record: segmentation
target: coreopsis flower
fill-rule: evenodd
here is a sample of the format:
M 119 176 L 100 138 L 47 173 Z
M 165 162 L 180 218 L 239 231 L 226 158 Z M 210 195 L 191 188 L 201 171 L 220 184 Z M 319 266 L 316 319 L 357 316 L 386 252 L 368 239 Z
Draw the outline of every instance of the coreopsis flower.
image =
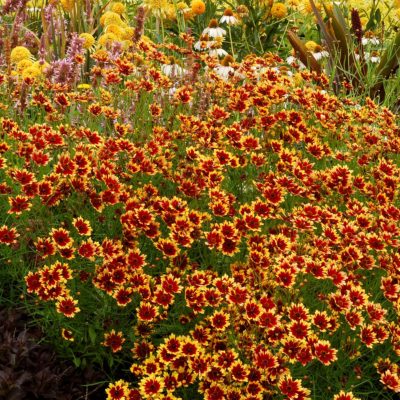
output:
M 200 15 L 204 13 L 206 9 L 205 3 L 201 0 L 192 0 L 191 5 L 191 10 L 194 15 Z
M 400 393 L 400 378 L 398 374 L 394 373 L 390 370 L 386 370 L 381 376 L 380 382 L 384 384 L 383 385 L 387 387 L 396 393 Z
M 14 244 L 18 241 L 16 240 L 19 235 L 15 227 L 11 228 L 10 228 L 5 225 L 4 225 L 0 227 L 0 243 L 1 243 L 8 245 Z
M 53 228 L 51 232 L 51 235 L 54 242 L 59 248 L 63 248 L 70 247 L 73 245 L 73 240 L 70 236 L 68 231 L 66 229 L 62 228 L 55 229 Z
M 235 16 L 232 10 L 233 9 L 228 8 L 224 11 L 223 15 L 220 20 L 220 23 L 225 23 L 229 25 L 234 25 L 238 23 L 239 21 Z
M 29 197 L 25 196 L 17 195 L 16 197 L 12 197 L 8 199 L 10 205 L 10 209 L 6 213 L 19 215 L 21 214 L 25 211 L 29 211 L 32 206 L 31 201 L 30 203 Z
M 139 384 L 139 389 L 141 394 L 147 398 L 150 398 L 161 394 L 164 388 L 164 380 L 154 374 L 150 374 L 150 375 L 142 379 Z
M 270 13 L 272 17 L 277 19 L 281 19 L 287 16 L 287 8 L 285 4 L 281 3 L 274 3 L 271 8 L 270 11 Z
M 216 312 L 211 318 L 210 316 L 210 320 L 212 327 L 218 331 L 222 331 L 226 329 L 229 325 L 229 320 L 228 316 L 225 312 L 221 311 L 222 312 Z
M 340 391 L 338 394 L 334 395 L 333 400 L 362 400 L 356 397 L 350 392 L 348 392 Z
M 70 318 L 74 317 L 80 310 L 78 306 L 77 308 L 78 301 L 69 296 L 63 298 L 62 297 L 57 300 L 56 307 L 57 312 L 64 314 L 66 317 Z
M 62 336 L 65 340 L 73 342 L 74 340 L 73 334 L 71 330 L 63 328 L 62 327 L 61 334 Z
M 18 46 L 14 48 L 13 48 L 10 55 L 10 60 L 13 64 L 17 64 L 19 62 L 23 60 L 27 60 L 32 58 L 32 55 L 30 51 L 26 47 L 22 46 Z
M 90 225 L 90 222 L 86 220 L 81 217 L 78 217 L 73 219 L 72 223 L 80 235 L 89 236 L 91 235 L 92 231 L 92 229 Z
M 211 20 L 207 28 L 204 29 L 202 33 L 203 35 L 207 35 L 212 38 L 222 37 L 226 35 L 226 31 L 220 27 L 219 28 L 218 21 L 215 19 L 211 19 Z
M 149 322 L 154 321 L 157 315 L 158 315 L 158 311 L 156 307 L 153 305 L 147 302 L 142 302 L 140 306 L 138 307 L 137 311 L 137 315 L 139 320 Z
M 334 360 L 335 362 L 337 358 L 336 353 L 337 355 L 337 351 L 336 349 L 332 349 L 329 341 L 321 340 L 316 344 L 315 343 L 314 348 L 315 356 L 325 365 L 330 365 Z
M 129 392 L 128 383 L 122 380 L 120 380 L 114 383 L 110 383 L 106 391 L 107 396 L 107 400 L 127 400 L 128 398 Z
M 116 332 L 114 329 L 104 335 L 104 340 L 103 345 L 111 348 L 113 353 L 117 352 L 121 350 L 122 350 L 122 346 L 125 341 L 125 339 L 122 332 Z

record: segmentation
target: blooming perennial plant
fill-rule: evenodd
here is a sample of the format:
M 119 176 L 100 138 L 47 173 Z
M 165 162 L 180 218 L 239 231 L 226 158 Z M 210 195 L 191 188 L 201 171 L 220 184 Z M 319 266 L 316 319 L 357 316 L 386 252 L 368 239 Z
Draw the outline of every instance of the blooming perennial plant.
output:
M 231 8 L 219 19 L 213 19 L 198 38 L 186 32 L 179 35 L 180 45 L 171 42 L 155 43 L 143 33 L 144 14 L 153 13 L 155 18 L 164 18 L 164 1 L 144 1 L 133 28 L 124 14 L 129 11 L 124 3 L 109 3 L 99 17 L 102 32 L 71 33 L 66 44 L 65 57 L 49 61 L 21 44 L 10 49 L 0 74 L 0 247 L 9 263 L 2 268 L 23 268 L 27 302 L 54 320 L 67 347 L 79 346 L 87 337 L 112 358 L 129 359 L 129 377 L 116 376 L 105 391 L 108 400 L 147 399 L 173 400 L 191 397 L 209 400 L 314 399 L 355 400 L 382 393 L 394 400 L 400 391 L 400 278 L 399 233 L 400 128 L 395 114 L 367 99 L 365 106 L 330 94 L 328 77 L 296 67 L 290 71 L 278 54 L 248 55 L 239 61 L 233 54 L 218 53 L 223 39 L 239 17 Z M 289 7 L 301 7 L 300 2 L 267 2 L 275 19 L 284 18 Z M 195 0 L 190 4 L 193 14 L 203 14 L 205 3 Z M 307 45 L 313 53 L 325 51 L 315 42 Z M 69 2 L 61 3 L 66 12 L 73 9 Z M 39 68 L 39 74 L 23 72 L 30 68 Z M 22 266 L 12 258 L 24 256 Z

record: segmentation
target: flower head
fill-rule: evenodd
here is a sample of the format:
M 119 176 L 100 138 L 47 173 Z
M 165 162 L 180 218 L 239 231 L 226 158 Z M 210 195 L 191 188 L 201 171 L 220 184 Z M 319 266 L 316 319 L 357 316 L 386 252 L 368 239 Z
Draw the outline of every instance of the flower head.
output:
M 11 51 L 10 58 L 11 62 L 15 64 L 23 60 L 27 60 L 33 57 L 30 51 L 26 47 L 22 46 L 17 46 Z
M 86 33 L 81 33 L 79 36 L 79 38 L 83 39 L 83 48 L 87 50 L 88 49 L 92 48 L 92 47 L 95 43 L 95 38 L 89 33 L 88 33 L 84 32 Z
M 206 9 L 205 3 L 201 0 L 193 0 L 191 3 L 191 9 L 194 15 L 200 15 L 204 13 Z
M 117 2 L 113 4 L 111 9 L 112 11 L 113 12 L 118 14 L 121 15 L 125 13 L 126 9 L 125 5 L 121 2 Z
M 226 31 L 223 29 L 219 27 L 218 22 L 216 19 L 211 19 L 210 23 L 209 23 L 208 27 L 203 30 L 202 34 L 205 35 L 207 34 L 208 36 L 213 38 L 225 36 L 226 35 Z
M 270 12 L 272 17 L 278 19 L 280 19 L 284 18 L 287 14 L 287 7 L 282 3 L 274 3 L 271 8 Z
M 238 23 L 239 21 L 235 16 L 233 12 L 230 8 L 226 8 L 228 9 L 225 9 L 224 13 L 220 20 L 220 23 L 225 23 L 229 25 L 234 25 Z

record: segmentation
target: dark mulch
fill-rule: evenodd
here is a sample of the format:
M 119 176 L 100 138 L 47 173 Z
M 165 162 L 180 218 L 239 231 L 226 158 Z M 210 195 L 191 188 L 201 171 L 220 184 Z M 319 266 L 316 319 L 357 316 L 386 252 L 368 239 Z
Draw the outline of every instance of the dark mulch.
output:
M 107 380 L 104 374 L 89 367 L 84 370 L 78 370 L 71 364 L 58 358 L 55 352 L 49 345 L 39 344 L 44 335 L 39 328 L 32 328 L 27 326 L 28 318 L 24 313 L 0 307 L 0 400 L 25 400 L 44 399 L 71 400 L 104 400 L 104 385 L 84 386 L 93 383 Z

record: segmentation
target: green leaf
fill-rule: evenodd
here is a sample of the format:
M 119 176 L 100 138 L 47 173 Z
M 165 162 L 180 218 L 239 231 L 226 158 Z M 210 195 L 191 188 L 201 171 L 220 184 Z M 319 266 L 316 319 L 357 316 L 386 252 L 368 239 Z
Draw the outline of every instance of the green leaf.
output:
M 375 13 L 375 20 L 376 24 L 379 24 L 381 21 L 381 12 L 379 8 L 378 8 Z
M 88 331 L 90 340 L 92 344 L 95 344 L 96 342 L 96 338 L 97 336 L 95 331 L 93 327 L 91 326 L 90 325 Z
M 292 46 L 298 55 L 302 63 L 308 66 L 311 70 L 321 74 L 321 67 L 320 65 L 310 52 L 308 52 L 304 44 L 300 39 L 293 31 L 289 30 L 287 35 L 290 42 Z

